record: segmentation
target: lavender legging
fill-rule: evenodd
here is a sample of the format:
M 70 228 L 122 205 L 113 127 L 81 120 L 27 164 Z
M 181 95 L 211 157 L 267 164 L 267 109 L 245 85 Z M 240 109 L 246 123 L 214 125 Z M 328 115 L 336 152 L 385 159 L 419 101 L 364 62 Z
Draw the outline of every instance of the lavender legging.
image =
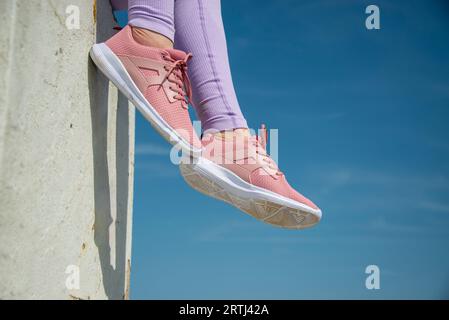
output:
M 193 97 L 192 103 L 201 122 L 203 131 L 210 130 L 227 130 L 247 127 L 246 121 L 242 114 L 234 89 L 227 53 L 226 40 L 221 15 L 221 5 L 220 0 L 111 0 L 114 9 L 125 10 L 128 4 L 128 17 L 130 25 L 147 29 L 160 33 L 173 41 L 175 48 L 192 53 L 193 57 L 189 63 L 189 76 L 192 85 Z

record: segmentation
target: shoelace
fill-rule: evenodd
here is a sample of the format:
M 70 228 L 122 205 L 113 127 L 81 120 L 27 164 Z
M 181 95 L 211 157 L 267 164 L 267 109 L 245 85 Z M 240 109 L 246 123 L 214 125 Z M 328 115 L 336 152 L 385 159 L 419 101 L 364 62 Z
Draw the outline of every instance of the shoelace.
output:
M 187 62 L 192 56 L 189 52 L 184 59 L 179 60 L 175 60 L 170 57 L 163 55 L 164 59 L 173 63 L 172 66 L 164 66 L 164 68 L 167 72 L 167 73 L 162 82 L 163 83 L 167 80 L 176 85 L 168 88 L 178 94 L 173 97 L 178 100 L 184 101 L 186 106 L 190 103 L 191 99 L 191 90 L 192 92 L 190 81 L 187 72 Z M 172 73 L 175 77 L 169 78 Z
M 275 175 L 282 176 L 283 174 L 279 169 L 277 165 L 274 161 L 268 154 L 266 150 L 267 143 L 268 139 L 268 135 L 266 127 L 263 123 L 260 128 L 259 131 L 261 134 L 261 136 L 257 135 L 250 138 L 250 140 L 253 145 L 256 149 L 256 153 L 260 156 L 261 156 L 262 160 L 267 163 L 268 167 L 272 170 L 276 171 Z

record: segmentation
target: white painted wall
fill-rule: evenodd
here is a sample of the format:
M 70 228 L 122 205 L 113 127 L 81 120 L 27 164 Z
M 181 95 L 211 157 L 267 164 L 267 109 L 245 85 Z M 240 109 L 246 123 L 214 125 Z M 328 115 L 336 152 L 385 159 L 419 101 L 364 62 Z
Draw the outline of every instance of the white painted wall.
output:
M 94 20 L 94 0 L 1 0 L 0 5 L 0 20 L 3 24 L 0 37 L 0 299 L 122 299 L 128 295 L 130 267 L 134 144 L 134 108 L 128 108 L 128 103 L 89 61 L 88 52 L 93 42 L 103 40 L 112 34 L 112 19 L 108 1 L 100 0 L 97 5 L 97 25 Z M 68 30 L 65 25 L 67 5 L 77 5 L 80 9 L 80 30 Z M 66 283 L 76 286 L 76 274 L 72 271 L 79 268 L 79 289 L 67 287 Z

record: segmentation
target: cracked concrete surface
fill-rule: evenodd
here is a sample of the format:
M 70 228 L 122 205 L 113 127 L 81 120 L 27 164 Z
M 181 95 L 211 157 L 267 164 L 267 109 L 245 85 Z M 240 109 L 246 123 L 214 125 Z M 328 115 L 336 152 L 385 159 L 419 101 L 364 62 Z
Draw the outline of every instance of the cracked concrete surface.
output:
M 134 108 L 128 108 L 128 102 L 96 69 L 88 58 L 88 51 L 94 42 L 103 40 L 112 34 L 112 18 L 108 1 L 97 2 L 98 25 L 94 23 L 94 0 L 64 0 L 60 1 L 40 0 L 2 0 L 0 4 L 0 16 L 4 30 L 0 35 L 0 268 L 0 299 L 123 299 L 129 291 L 134 143 Z M 80 9 L 80 30 L 65 29 L 65 7 L 76 4 Z M 65 282 L 70 275 L 65 273 L 68 265 L 79 266 L 79 289 L 68 289 Z

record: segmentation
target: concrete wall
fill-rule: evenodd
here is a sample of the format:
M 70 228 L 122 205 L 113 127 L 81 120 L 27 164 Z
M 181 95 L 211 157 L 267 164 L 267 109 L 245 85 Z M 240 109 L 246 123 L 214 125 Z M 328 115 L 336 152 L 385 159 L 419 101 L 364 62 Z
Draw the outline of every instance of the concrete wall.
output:
M 128 108 L 128 103 L 92 64 L 87 56 L 92 43 L 106 39 L 112 32 L 112 18 L 108 0 L 99 0 L 96 6 L 94 0 L 1 0 L 0 5 L 0 17 L 2 24 L 0 39 L 0 299 L 125 299 L 129 292 L 134 141 L 134 108 Z M 69 30 L 66 26 L 66 7 L 74 4 L 80 8 L 80 29 Z

